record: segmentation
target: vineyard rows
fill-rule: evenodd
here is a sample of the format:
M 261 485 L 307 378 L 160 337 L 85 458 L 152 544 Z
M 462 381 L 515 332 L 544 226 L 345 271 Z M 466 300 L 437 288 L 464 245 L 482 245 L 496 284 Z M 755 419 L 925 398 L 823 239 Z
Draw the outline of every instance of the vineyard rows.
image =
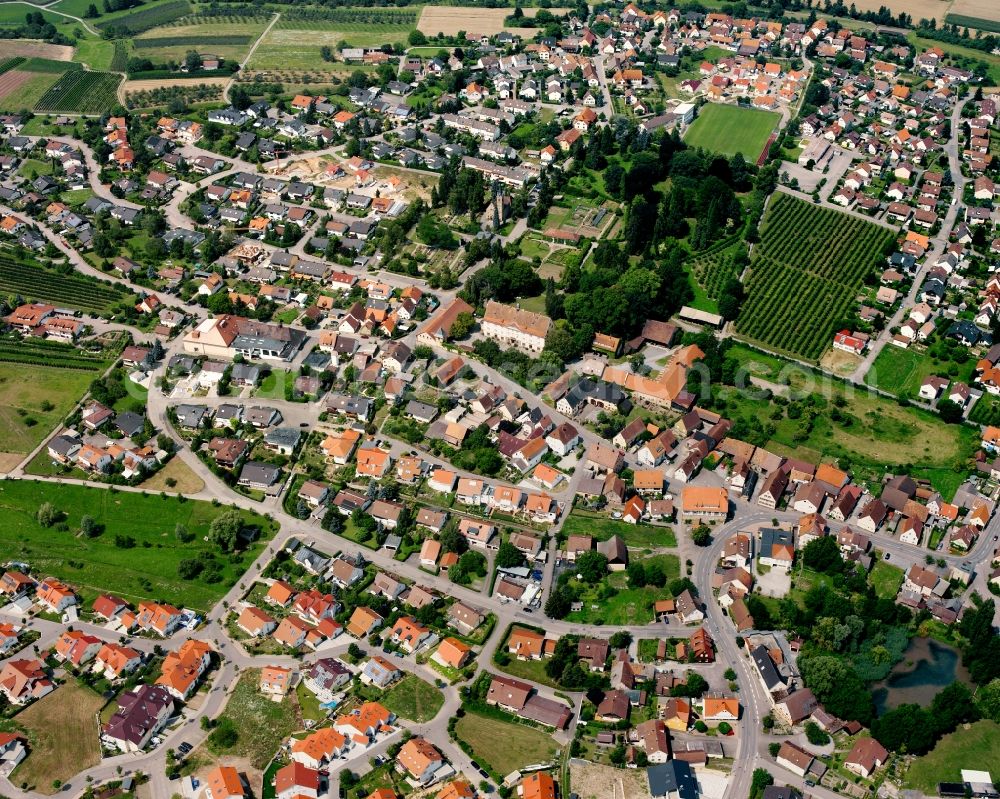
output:
M 110 70 L 114 72 L 125 72 L 127 67 L 128 53 L 128 46 L 126 41 L 121 39 L 114 40 L 114 47 L 113 56 L 110 65 Z
M 26 58 L 18 56 L 16 57 L 12 57 L 0 60 L 0 75 L 16 68 L 25 62 Z
M 221 23 L 250 23 L 271 17 L 272 13 L 264 9 L 242 7 L 234 9 L 230 9 L 218 7 L 213 9 L 187 15 L 177 20 L 176 25 L 187 25 Z
M 135 35 L 158 26 L 168 24 L 190 13 L 191 6 L 188 0 L 171 0 L 135 11 L 130 11 L 127 16 L 109 19 L 95 23 L 96 28 L 125 31 Z
M 301 9 L 293 8 L 282 13 L 282 17 L 277 26 L 281 28 L 293 28 L 301 27 L 301 21 L 338 23 L 340 25 L 383 26 L 395 26 L 411 28 L 416 25 L 419 12 L 407 9 L 370 8 L 347 8 Z
M 122 77 L 119 74 L 107 72 L 96 72 L 77 70 L 66 74 L 55 83 L 38 101 L 34 110 L 44 112 L 69 112 L 102 114 L 111 110 L 117 102 L 117 89 Z
M 188 46 L 195 48 L 202 46 L 222 46 L 226 45 L 239 46 L 251 43 L 256 38 L 250 35 L 232 34 L 224 35 L 188 35 L 168 36 L 153 38 L 137 38 L 132 42 L 136 50 L 175 46 Z
M 709 254 L 703 254 L 693 259 L 689 263 L 696 279 L 705 291 L 707 296 L 712 299 L 718 299 L 722 290 L 728 281 L 732 278 L 738 279 L 744 267 L 746 256 L 746 250 L 744 244 L 740 243 Z
M 817 360 L 829 346 L 836 322 L 848 315 L 864 280 L 894 240 L 890 231 L 872 223 L 814 205 L 786 194 L 777 194 L 773 198 L 761 229 L 761 239 L 754 251 L 745 301 L 736 325 L 739 333 L 774 348 L 811 360 Z
M 41 266 L 35 263 L 20 262 L 6 255 L 0 255 L 0 293 L 21 295 L 24 299 L 44 300 L 59 306 L 100 313 L 108 310 L 111 306 L 124 300 L 127 294 L 116 286 L 101 283 L 91 278 L 73 273 L 65 274 Z
M 3 338 L 0 342 L 0 362 L 14 363 L 35 364 L 71 369 L 97 371 L 106 366 L 107 362 L 104 357 L 83 352 L 70 345 L 46 340 L 30 339 L 22 341 Z

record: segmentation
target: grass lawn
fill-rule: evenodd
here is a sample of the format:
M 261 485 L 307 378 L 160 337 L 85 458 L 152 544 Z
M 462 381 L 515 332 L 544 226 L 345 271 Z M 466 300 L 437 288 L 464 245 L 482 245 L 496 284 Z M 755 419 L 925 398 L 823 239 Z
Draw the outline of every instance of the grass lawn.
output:
M 896 596 L 904 578 L 903 570 L 880 559 L 874 566 L 869 576 L 869 581 L 878 596 L 884 598 L 892 598 Z
M 1000 724 L 986 719 L 970 725 L 968 729 L 961 728 L 941 739 L 932 751 L 914 762 L 909 769 L 904 781 L 905 787 L 914 788 L 928 795 L 936 795 L 938 782 L 960 782 L 960 769 L 981 769 L 992 763 L 1000 763 Z
M 10 777 L 19 785 L 25 781 L 30 788 L 44 794 L 54 794 L 53 779 L 65 781 L 78 772 L 97 764 L 101 758 L 95 716 L 105 702 L 99 695 L 71 680 L 52 693 L 32 705 L 16 717 L 16 725 L 25 731 L 29 740 L 29 755 Z
M 655 661 L 659 646 L 660 639 L 639 639 L 637 643 L 637 652 L 639 661 L 646 663 Z
M 456 735 L 473 749 L 477 758 L 489 764 L 495 772 L 504 776 L 527 765 L 549 761 L 558 748 L 552 738 L 540 730 L 483 716 L 473 712 L 467 712 L 456 724 Z
M 255 396 L 264 397 L 272 397 L 284 399 L 284 389 L 287 381 L 292 379 L 288 371 L 279 369 L 275 369 L 264 377 L 255 392 Z
M 184 461 L 175 455 L 162 469 L 139 485 L 150 492 L 166 490 L 187 494 L 195 494 L 204 489 L 204 481 L 194 473 Z M 170 480 L 175 481 L 173 485 L 168 484 Z
M 741 151 L 748 162 L 755 163 L 780 118 L 778 113 L 713 103 L 702 106 L 697 119 L 690 126 L 685 136 L 685 142 L 691 146 L 700 147 L 729 156 Z
M 296 686 L 295 691 L 301 714 L 303 719 L 319 722 L 325 719 L 327 714 L 320 707 L 319 699 L 300 681 Z
M 752 348 L 742 343 L 734 343 L 726 352 L 727 359 L 736 361 L 740 369 L 748 375 L 762 378 L 774 382 L 785 384 L 795 388 L 803 386 L 812 376 L 812 372 L 799 364 Z
M 16 26 L 23 25 L 25 21 L 25 14 L 34 10 L 41 11 L 46 21 L 55 24 L 65 21 L 65 18 L 37 8 L 33 9 L 29 4 L 15 4 L 11 3 L 0 6 L 0 26 Z
M 529 297 L 519 298 L 518 302 L 521 308 L 528 311 L 544 314 L 545 312 L 545 295 L 543 294 L 533 297 Z
M 494 664 L 495 668 L 509 675 L 528 681 L 554 688 L 559 688 L 558 684 L 549 678 L 545 671 L 545 660 L 519 660 L 512 657 L 508 663 L 504 665 Z
M 668 527 L 658 527 L 650 525 L 634 525 L 618 520 L 614 520 L 603 514 L 590 512 L 577 508 L 572 511 L 563 526 L 560 534 L 564 538 L 573 535 L 589 535 L 599 541 L 607 540 L 614 535 L 620 535 L 628 547 L 643 548 L 653 548 L 676 547 L 677 543 L 673 529 Z
M 262 529 L 262 536 L 234 563 L 228 558 L 216 560 L 221 565 L 222 580 L 211 584 L 199 579 L 183 580 L 176 574 L 180 560 L 216 554 L 219 548 L 202 540 L 212 520 L 223 511 L 210 503 L 76 486 L 45 484 L 25 480 L 0 483 L 0 507 L 5 523 L 0 529 L 0 547 L 12 557 L 29 562 L 36 572 L 60 577 L 76 587 L 85 603 L 104 591 L 112 591 L 132 602 L 154 599 L 207 611 L 229 588 L 240 577 L 251 559 L 257 556 L 276 528 L 259 516 L 243 511 L 244 518 Z M 38 506 L 47 501 L 67 515 L 64 523 L 45 529 L 36 522 Z M 104 531 L 92 539 L 76 535 L 83 515 L 90 515 Z M 196 538 L 188 544 L 175 538 L 175 525 L 181 522 Z M 135 542 L 129 549 L 115 545 L 118 535 L 129 535 Z
M 286 324 L 291 324 L 297 319 L 301 310 L 294 307 L 289 307 L 275 314 L 273 318 L 274 321 Z
M 596 590 L 580 597 L 584 606 L 581 611 L 572 612 L 565 617 L 567 621 L 588 624 L 602 623 L 607 625 L 626 626 L 634 626 L 652 623 L 655 617 L 653 608 L 656 601 L 671 597 L 670 590 L 648 586 L 641 588 L 622 588 L 609 599 L 599 599 Z M 678 573 L 678 559 L 674 556 L 662 556 L 668 558 L 672 558 L 675 565 L 672 577 L 676 577 Z
M 1000 397 L 985 391 L 982 396 L 976 401 L 969 414 L 969 419 L 974 422 L 986 425 L 993 425 L 1000 424 Z
M 383 694 L 381 701 L 390 710 L 397 715 L 422 724 L 432 719 L 442 707 L 444 699 L 441 691 L 413 674 L 409 674 Z
M 24 380 L 25 365 L 13 363 L 0 363 L 0 451 L 28 454 L 68 415 L 74 404 L 86 393 L 91 381 L 100 373 L 92 371 L 35 365 L 31 365 L 31 380 Z
M 566 620 L 583 624 L 600 624 L 633 626 L 651 623 L 654 619 L 654 605 L 656 601 L 673 597 L 668 587 L 645 586 L 641 587 L 630 586 L 625 571 L 609 573 L 601 582 L 591 585 L 571 577 L 570 583 L 583 607 L 567 615 Z M 678 577 L 680 572 L 679 557 L 673 554 L 660 554 L 638 560 L 646 567 L 657 566 L 665 577 L 666 583 Z
M 529 259 L 537 256 L 543 260 L 548 256 L 550 249 L 547 243 L 543 242 L 532 236 L 525 236 L 520 240 L 519 245 L 521 255 Z
M 718 314 L 718 302 L 710 298 L 701 284 L 695 277 L 693 272 L 689 267 L 685 267 L 685 272 L 688 277 L 688 282 L 693 294 L 693 299 L 687 304 L 692 308 L 714 314 Z
M 925 352 L 918 352 L 913 348 L 904 350 L 897 347 L 884 347 L 865 376 L 865 382 L 882 390 L 898 395 L 904 395 L 916 398 L 924 378 L 935 375 L 950 379 L 947 369 L 953 363 L 949 361 L 940 361 Z M 960 372 L 953 379 L 965 382 L 970 380 L 976 361 L 971 358 L 960 367 Z
M 77 61 L 85 64 L 91 69 L 97 71 L 109 71 L 114 57 L 115 50 L 114 41 L 97 38 L 89 38 L 77 41 L 73 57 Z
M 81 206 L 93 197 L 93 191 L 88 188 L 65 191 L 61 192 L 61 198 L 66 204 L 77 208 Z
M 301 728 L 298 705 L 294 695 L 290 694 L 280 702 L 274 702 L 259 691 L 260 669 L 244 671 L 220 719 L 227 719 L 233 723 L 237 733 L 237 739 L 234 745 L 227 749 L 213 749 L 211 740 L 205 745 L 215 754 L 247 759 L 255 769 L 263 769 L 270 761 L 282 743 L 293 732 Z
M 40 176 L 43 175 L 50 176 L 54 174 L 54 169 L 52 163 L 48 160 L 32 158 L 28 158 L 22 161 L 18 169 L 22 175 L 28 176 L 32 173 Z

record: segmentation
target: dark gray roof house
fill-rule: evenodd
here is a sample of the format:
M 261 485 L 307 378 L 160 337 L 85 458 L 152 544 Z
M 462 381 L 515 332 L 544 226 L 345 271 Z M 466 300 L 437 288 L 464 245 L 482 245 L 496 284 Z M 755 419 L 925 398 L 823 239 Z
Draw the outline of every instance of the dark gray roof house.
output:
M 210 410 L 206 406 L 186 404 L 182 404 L 175 407 L 175 412 L 178 420 L 181 425 L 187 428 L 196 428 L 200 426 L 205 418 L 210 417 Z
M 286 454 L 292 452 L 298 445 L 301 435 L 300 431 L 296 428 L 286 427 L 280 427 L 269 430 L 264 436 L 264 442 L 267 447 Z
M 138 433 L 142 432 L 145 426 L 145 420 L 143 415 L 129 411 L 117 414 L 114 420 L 114 427 L 120 431 L 125 436 L 130 437 Z
M 768 691 L 772 693 L 784 687 L 784 683 L 776 668 L 774 663 L 766 647 L 760 645 L 755 648 L 751 654 L 755 665 Z
M 655 799 L 666 797 L 670 799 L 697 799 L 699 795 L 698 785 L 690 766 L 687 762 L 680 760 L 671 760 L 665 763 L 652 765 L 647 768 L 647 777 L 650 794 Z
M 239 484 L 250 488 L 265 489 L 273 485 L 278 479 L 280 475 L 280 468 L 274 465 L 249 460 L 244 466 L 239 476 Z

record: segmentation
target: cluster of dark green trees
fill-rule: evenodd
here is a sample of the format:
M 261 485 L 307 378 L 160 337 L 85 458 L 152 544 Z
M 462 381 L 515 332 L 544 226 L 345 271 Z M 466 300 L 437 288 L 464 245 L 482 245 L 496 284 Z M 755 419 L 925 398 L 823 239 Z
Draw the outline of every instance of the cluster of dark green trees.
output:
M 438 183 L 431 191 L 431 207 L 447 206 L 454 215 L 468 214 L 472 220 L 476 219 L 486 208 L 486 183 L 482 173 L 467 169 L 457 169 L 453 161 L 449 169 L 444 170 Z
M 25 24 L 9 27 L 0 27 L 0 39 L 40 39 L 51 43 L 69 45 L 74 44 L 73 40 L 60 33 L 51 22 L 47 22 L 41 11 L 29 12 L 25 15 Z

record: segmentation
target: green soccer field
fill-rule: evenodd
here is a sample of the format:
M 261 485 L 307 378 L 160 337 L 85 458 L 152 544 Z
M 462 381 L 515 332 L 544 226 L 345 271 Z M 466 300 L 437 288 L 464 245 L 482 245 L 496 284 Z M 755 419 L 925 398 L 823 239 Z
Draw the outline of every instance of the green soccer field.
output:
M 756 162 L 780 118 L 778 113 L 719 104 L 707 104 L 700 109 L 698 117 L 690 126 L 685 136 L 686 143 L 691 146 L 700 147 L 729 156 L 741 151 L 746 160 L 752 163 Z

